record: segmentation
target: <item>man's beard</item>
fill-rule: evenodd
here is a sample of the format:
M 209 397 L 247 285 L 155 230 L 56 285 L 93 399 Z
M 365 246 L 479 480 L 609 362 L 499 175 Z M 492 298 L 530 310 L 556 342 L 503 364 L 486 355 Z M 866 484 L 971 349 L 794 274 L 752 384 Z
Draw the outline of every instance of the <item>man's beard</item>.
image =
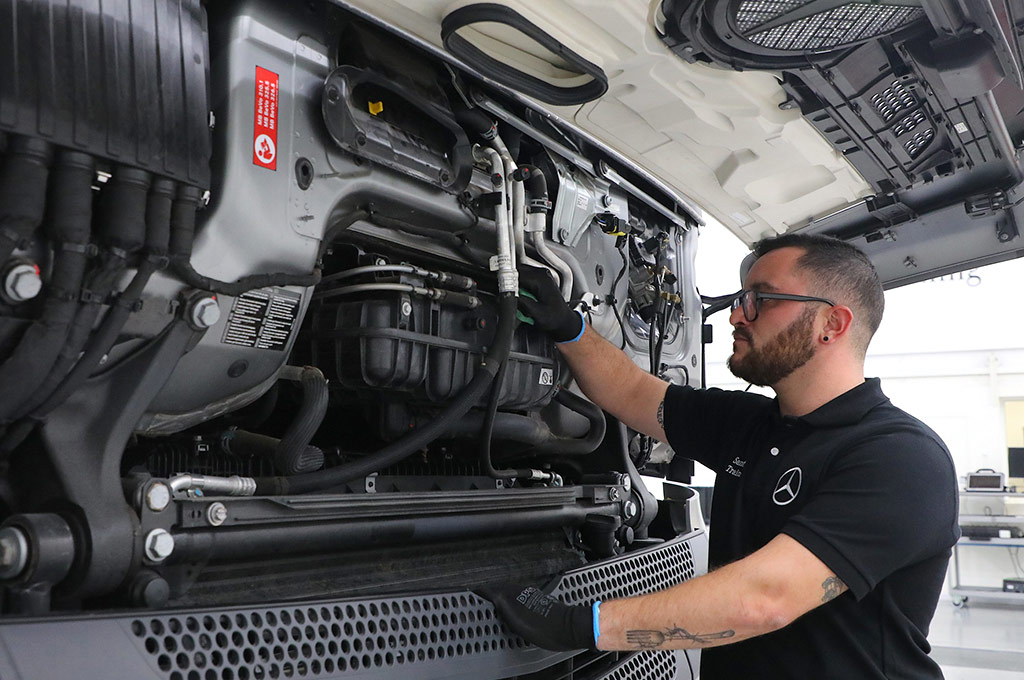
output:
M 759 386 L 768 386 L 777 383 L 805 364 L 814 356 L 816 349 L 811 331 L 815 315 L 814 309 L 807 309 L 801 316 L 760 347 L 754 347 L 748 334 L 741 332 L 740 336 L 747 339 L 749 349 L 743 358 L 737 359 L 735 352 L 728 360 L 727 365 L 734 375 L 752 384 Z

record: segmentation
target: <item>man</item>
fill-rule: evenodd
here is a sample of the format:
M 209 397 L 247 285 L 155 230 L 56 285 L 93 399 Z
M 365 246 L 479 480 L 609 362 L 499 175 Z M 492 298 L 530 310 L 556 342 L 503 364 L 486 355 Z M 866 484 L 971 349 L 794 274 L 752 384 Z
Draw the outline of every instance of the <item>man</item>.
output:
M 717 472 L 709 573 L 658 593 L 585 607 L 565 607 L 534 589 L 508 586 L 483 589 L 511 628 L 538 646 L 558 649 L 593 648 L 612 650 L 702 648 L 702 678 L 939 678 L 942 671 L 928 656 L 927 635 L 952 547 L 958 538 L 956 477 L 950 454 L 934 432 L 889 402 L 876 379 L 864 379 L 863 365 L 868 343 L 881 321 L 884 299 L 878 276 L 867 258 L 851 244 L 820 236 L 786 235 L 756 244 L 755 259 L 733 304 L 730 322 L 735 328 L 730 368 L 739 378 L 774 389 L 776 400 L 754 394 L 670 385 L 646 373 L 582 322 L 582 317 L 567 308 L 548 278 L 527 274 L 524 285 L 538 298 L 522 304 L 557 342 L 582 390 L 601 407 L 631 427 L 670 444 L 678 454 L 694 458 Z

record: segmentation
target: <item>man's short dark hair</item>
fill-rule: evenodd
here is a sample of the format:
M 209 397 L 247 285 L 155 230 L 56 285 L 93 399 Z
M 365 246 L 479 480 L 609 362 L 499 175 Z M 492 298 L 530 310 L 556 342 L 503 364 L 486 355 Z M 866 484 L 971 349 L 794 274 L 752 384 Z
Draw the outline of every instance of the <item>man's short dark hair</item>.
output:
M 857 320 L 853 330 L 862 354 L 866 352 L 869 343 L 880 324 L 884 309 L 884 296 L 881 282 L 873 265 L 862 251 L 850 243 L 829 236 L 801 234 L 785 234 L 780 236 L 762 240 L 754 245 L 753 253 L 757 259 L 771 251 L 788 247 L 800 248 L 806 252 L 797 260 L 797 266 L 809 275 L 810 281 L 814 287 L 810 294 L 829 298 L 852 309 Z

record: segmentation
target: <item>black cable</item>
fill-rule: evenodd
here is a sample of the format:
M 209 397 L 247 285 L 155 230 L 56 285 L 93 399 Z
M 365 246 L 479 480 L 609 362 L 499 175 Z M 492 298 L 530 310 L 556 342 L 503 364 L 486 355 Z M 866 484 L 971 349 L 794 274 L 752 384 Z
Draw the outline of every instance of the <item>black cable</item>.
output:
M 689 672 L 689 676 L 691 680 L 695 679 L 694 678 L 694 674 L 692 665 L 688 654 L 689 650 L 684 649 L 683 651 L 686 659 Z
M 615 297 L 615 291 L 618 284 L 627 270 L 628 260 L 623 248 L 617 241 L 616 246 L 617 251 L 622 261 L 622 265 L 619 270 L 611 285 L 610 291 L 605 300 L 611 305 L 615 317 L 619 325 L 621 336 L 620 350 L 624 349 L 626 345 L 626 328 L 617 306 L 617 301 Z

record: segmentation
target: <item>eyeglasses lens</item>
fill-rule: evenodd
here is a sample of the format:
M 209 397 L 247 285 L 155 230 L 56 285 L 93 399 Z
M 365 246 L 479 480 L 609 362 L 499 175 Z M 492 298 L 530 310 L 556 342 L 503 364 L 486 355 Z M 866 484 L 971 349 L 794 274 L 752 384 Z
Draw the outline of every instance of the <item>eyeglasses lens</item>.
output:
M 743 311 L 745 319 L 749 322 L 753 322 L 757 318 L 758 314 L 756 294 L 754 291 L 746 291 L 741 298 Z

